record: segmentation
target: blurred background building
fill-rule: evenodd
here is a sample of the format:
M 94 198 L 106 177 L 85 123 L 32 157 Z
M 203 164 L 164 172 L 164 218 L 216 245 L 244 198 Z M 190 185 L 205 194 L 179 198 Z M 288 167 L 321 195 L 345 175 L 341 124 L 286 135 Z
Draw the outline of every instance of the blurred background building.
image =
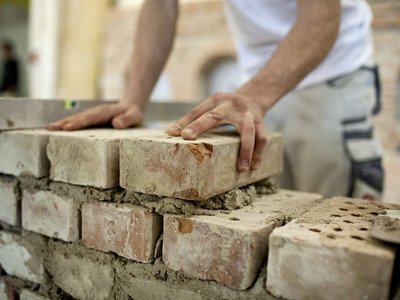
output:
M 9 40 L 14 44 L 20 65 L 20 83 L 18 95 L 37 98 L 116 99 L 121 95 L 126 79 L 126 68 L 133 46 L 133 39 L 141 0 L 0 0 L 0 40 Z M 239 82 L 234 47 L 226 26 L 223 10 L 223 0 L 180 0 L 180 15 L 176 39 L 173 53 L 151 97 L 157 100 L 201 101 L 209 94 L 216 91 L 233 91 Z M 373 29 L 375 44 L 375 58 L 380 66 L 383 89 L 383 111 L 376 119 L 377 133 L 382 139 L 386 152 L 385 164 L 388 174 L 386 181 L 386 199 L 400 198 L 400 189 L 397 185 L 400 181 L 400 0 L 369 0 L 374 13 Z

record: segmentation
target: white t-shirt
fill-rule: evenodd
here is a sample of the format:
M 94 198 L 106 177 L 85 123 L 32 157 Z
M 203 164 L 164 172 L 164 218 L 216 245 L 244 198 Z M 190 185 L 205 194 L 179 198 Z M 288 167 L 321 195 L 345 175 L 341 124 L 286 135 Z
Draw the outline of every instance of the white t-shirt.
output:
M 225 0 L 225 11 L 228 23 L 234 38 L 237 50 L 239 67 L 242 71 L 242 80 L 246 81 L 256 74 L 258 70 L 264 66 L 275 50 L 278 44 L 288 33 L 296 20 L 297 0 Z M 297 87 L 301 88 L 320 83 L 355 70 L 367 62 L 372 55 L 373 50 L 370 26 L 372 15 L 370 7 L 365 0 L 341 0 L 342 12 L 339 36 L 330 52 L 317 68 L 307 75 Z

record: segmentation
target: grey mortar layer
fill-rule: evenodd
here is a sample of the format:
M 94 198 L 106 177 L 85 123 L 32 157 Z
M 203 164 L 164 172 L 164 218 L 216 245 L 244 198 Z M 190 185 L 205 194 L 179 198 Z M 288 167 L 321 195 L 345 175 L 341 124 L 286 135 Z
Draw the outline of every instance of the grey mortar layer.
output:
M 49 240 L 49 253 L 60 252 L 70 256 L 74 256 L 89 262 L 94 262 L 103 265 L 111 266 L 114 271 L 114 286 L 112 287 L 111 298 L 119 300 L 132 299 L 132 297 L 137 296 L 133 299 L 171 299 L 172 294 L 175 300 L 187 300 L 186 295 L 192 295 L 194 300 L 199 299 L 236 299 L 245 300 L 256 299 L 277 300 L 265 291 L 265 286 L 266 275 L 264 271 L 260 272 L 259 276 L 253 286 L 247 290 L 243 291 L 234 290 L 212 281 L 201 280 L 190 277 L 180 272 L 177 272 L 167 268 L 161 259 L 157 259 L 153 264 L 145 264 L 137 263 L 110 253 L 104 253 L 86 248 L 79 243 L 69 244 L 59 241 Z M 59 270 L 54 270 L 50 259 L 45 259 L 47 269 L 48 267 L 51 275 L 54 272 L 62 272 Z M 261 270 L 266 270 L 264 266 Z M 164 298 L 167 292 L 167 298 Z
M 160 214 L 165 214 L 169 213 L 176 214 L 181 214 L 186 216 L 197 215 L 213 215 L 219 211 L 228 213 L 232 210 L 238 209 L 251 204 L 255 199 L 259 195 L 271 194 L 276 192 L 276 187 L 268 180 L 261 181 L 244 187 L 238 188 L 228 192 L 203 201 L 188 201 L 180 199 L 153 195 L 144 194 L 136 192 L 128 192 L 120 188 L 116 188 L 103 190 L 91 187 L 74 185 L 57 182 L 53 182 L 46 178 L 38 180 L 30 176 L 18 176 L 21 188 L 32 192 L 36 190 L 49 190 L 61 197 L 72 198 L 80 204 L 84 202 L 99 201 L 105 201 L 123 203 L 130 203 L 143 206 L 152 210 Z

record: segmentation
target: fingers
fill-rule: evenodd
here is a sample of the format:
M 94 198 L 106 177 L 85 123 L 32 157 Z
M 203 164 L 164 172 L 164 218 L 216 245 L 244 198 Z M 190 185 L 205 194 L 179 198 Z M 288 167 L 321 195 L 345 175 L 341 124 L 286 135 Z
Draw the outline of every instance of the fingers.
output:
M 185 139 L 191 140 L 196 138 L 203 133 L 219 125 L 220 125 L 221 121 L 223 120 L 222 113 L 218 112 L 218 110 L 214 110 L 204 114 L 184 128 L 181 133 L 181 136 Z
M 70 120 L 70 118 L 65 118 L 63 119 L 52 123 L 47 126 L 47 129 L 52 130 L 61 130 L 65 124 L 67 124 Z
M 141 114 L 136 107 L 129 107 L 119 103 L 117 104 L 106 104 L 98 106 L 83 112 L 78 113 L 48 125 L 48 130 L 75 130 L 85 128 L 94 125 L 99 125 L 104 124 L 112 120 L 114 128 L 126 128 L 132 125 L 140 124 L 141 120 Z
M 255 131 L 256 133 L 254 122 L 251 116 L 245 115 L 240 130 L 241 139 L 240 146 L 238 166 L 239 171 L 245 171 L 249 170 L 252 162 L 254 148 L 255 142 Z
M 48 125 L 48 129 L 53 130 L 75 130 L 87 127 L 92 125 L 103 124 L 107 122 L 111 117 L 115 110 L 113 106 L 107 105 L 101 105 L 90 109 L 65 118 L 59 121 L 52 123 Z
M 251 167 L 252 171 L 258 169 L 261 163 L 264 149 L 267 143 L 267 138 L 266 131 L 262 122 L 257 122 L 259 123 L 255 123 L 255 143 L 252 161 Z
M 170 127 L 166 131 L 168 135 L 176 136 L 180 135 L 182 130 L 189 124 L 196 120 L 197 119 L 208 111 L 212 110 L 214 108 L 212 102 L 210 98 L 205 101 L 199 105 L 186 115 L 180 119 L 174 124 Z
M 112 119 L 112 124 L 114 128 L 119 129 L 124 129 L 132 126 L 139 125 L 142 121 L 142 117 L 141 115 L 136 108 L 132 108 L 127 111 L 119 115 L 118 115 Z
M 266 132 L 262 122 L 265 112 L 259 104 L 251 99 L 238 95 L 226 93 L 217 93 L 210 97 L 204 102 L 198 106 L 188 114 L 180 119 L 172 126 L 167 131 L 168 134 L 175 136 L 181 135 L 183 139 L 190 140 L 195 139 L 203 133 L 222 124 L 231 124 L 235 126 L 239 132 L 241 137 L 238 164 L 239 171 L 256 170 L 262 162 L 263 151 L 267 141 L 266 136 Z

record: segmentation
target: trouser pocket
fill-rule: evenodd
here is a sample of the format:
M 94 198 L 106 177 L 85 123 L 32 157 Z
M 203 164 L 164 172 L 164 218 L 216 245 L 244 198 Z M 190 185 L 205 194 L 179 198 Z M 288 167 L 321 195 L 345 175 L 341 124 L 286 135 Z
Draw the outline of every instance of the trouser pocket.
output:
M 384 178 L 384 170 L 382 166 L 382 162 L 383 150 L 380 142 L 373 137 L 373 133 L 372 126 L 364 129 L 357 129 L 357 124 L 365 123 L 367 119 L 366 117 L 364 121 L 358 120 L 343 122 L 344 128 L 343 137 L 345 150 L 349 157 L 351 166 L 351 170 L 348 195 L 355 198 L 373 199 L 377 200 L 382 198 Z

